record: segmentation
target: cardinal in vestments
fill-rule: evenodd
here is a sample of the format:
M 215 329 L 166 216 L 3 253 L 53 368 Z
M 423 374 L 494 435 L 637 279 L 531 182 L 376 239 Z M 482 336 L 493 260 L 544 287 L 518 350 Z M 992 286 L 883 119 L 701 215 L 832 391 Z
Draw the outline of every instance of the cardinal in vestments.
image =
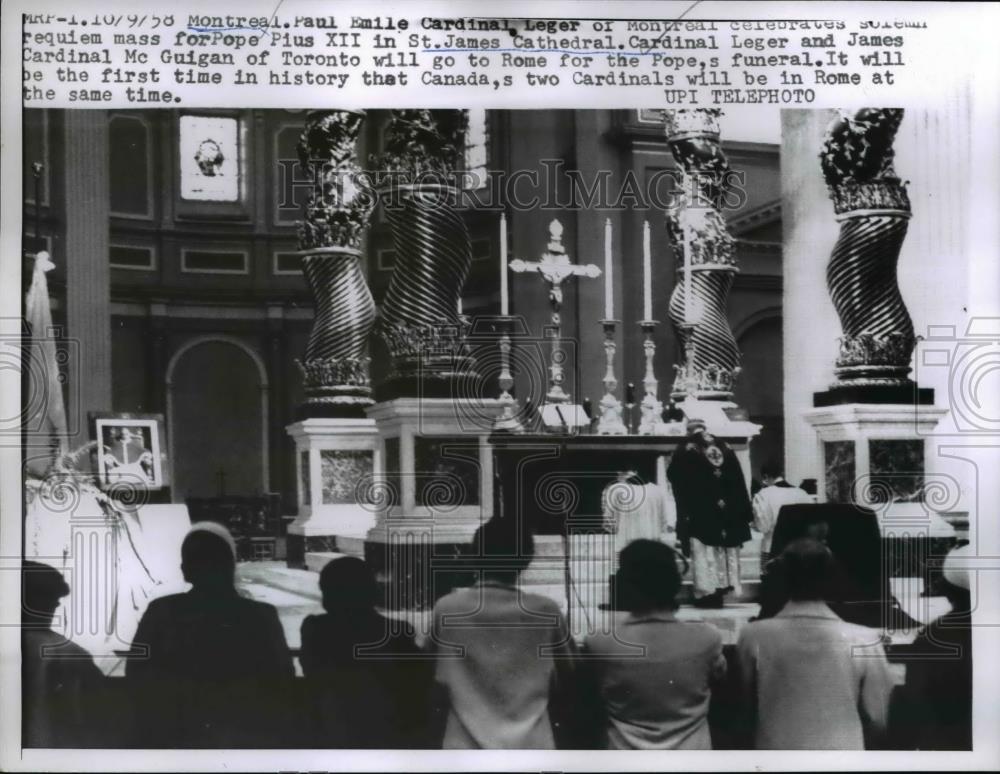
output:
M 708 433 L 704 421 L 690 418 L 687 425 L 688 437 L 674 454 L 668 467 L 667 475 L 673 489 L 677 510 L 677 537 L 683 551 L 691 560 L 695 607 L 722 607 L 725 595 L 730 592 L 740 593 L 739 549 L 751 536 L 749 526 L 753 516 L 747 488 L 739 461 L 730 446 Z

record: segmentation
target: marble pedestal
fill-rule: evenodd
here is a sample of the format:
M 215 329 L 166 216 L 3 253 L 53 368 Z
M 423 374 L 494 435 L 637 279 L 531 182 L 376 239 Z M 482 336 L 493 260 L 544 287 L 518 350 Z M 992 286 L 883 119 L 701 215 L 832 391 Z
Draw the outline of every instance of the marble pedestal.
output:
M 373 564 L 387 592 L 387 607 L 425 607 L 455 582 L 455 573 L 460 571 L 460 556 L 478 527 L 493 516 L 493 486 L 492 455 L 487 439 L 501 408 L 497 400 L 464 401 L 460 399 L 398 398 L 373 405 L 367 412 L 375 424 L 384 465 L 373 500 L 377 504 L 375 522 L 367 534 L 365 556 Z
M 813 408 L 803 414 L 816 431 L 822 468 L 818 472 L 818 494 L 821 502 L 854 503 L 871 508 L 879 514 L 883 530 L 918 529 L 953 532 L 952 528 L 940 518 L 924 500 L 926 481 L 925 458 L 925 440 L 948 410 L 930 405 L 854 403 Z
M 936 487 L 933 476 L 928 476 L 925 465 L 925 440 L 948 410 L 930 405 L 853 403 L 820 407 L 804 412 L 804 418 L 815 428 L 822 466 L 818 473 L 818 495 L 821 502 L 852 503 L 872 509 L 878 515 L 883 541 L 883 563 L 889 577 L 909 578 L 926 592 L 937 573 L 931 558 L 941 559 L 955 544 L 958 536 L 954 527 L 935 511 L 933 504 L 936 494 L 927 495 L 928 489 Z
M 375 522 L 375 506 L 371 504 L 377 476 L 382 467 L 382 450 L 375 421 L 369 418 L 308 418 L 288 426 L 287 431 L 295 441 L 298 500 L 298 517 L 288 526 L 287 539 L 288 566 L 305 567 L 305 553 L 315 551 L 338 551 L 337 539 L 363 538 Z

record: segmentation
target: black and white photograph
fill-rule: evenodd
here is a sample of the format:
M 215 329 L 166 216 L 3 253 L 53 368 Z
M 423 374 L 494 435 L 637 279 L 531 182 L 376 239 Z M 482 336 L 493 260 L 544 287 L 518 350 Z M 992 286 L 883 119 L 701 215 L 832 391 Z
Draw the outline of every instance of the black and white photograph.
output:
M 145 15 L 3 18 L 23 30 L 23 92 L 4 168 L 21 188 L 4 191 L 5 292 L 0 374 L 18 389 L 0 414 L 4 509 L 3 663 L 5 768 L 334 770 L 657 769 L 1000 768 L 997 744 L 997 489 L 1000 153 L 997 72 L 976 83 L 943 70 L 914 98 L 903 63 L 930 39 L 954 53 L 956 18 L 971 24 L 986 6 L 895 3 L 890 10 L 763 3 L 765 22 L 747 4 L 555 3 L 534 10 L 430 2 L 378 13 L 294 2 L 288 7 Z M 288 79 L 338 69 L 344 90 L 316 79 L 312 97 L 274 99 L 280 62 Z M 360 98 L 388 78 L 417 79 L 404 100 Z M 127 50 L 131 77 L 83 37 L 101 34 Z M 545 100 L 547 77 L 595 97 Z M 714 92 L 682 87 L 688 70 L 726 83 Z M 151 105 L 139 89 L 171 88 L 177 97 Z M 875 74 L 899 72 L 900 100 Z M 75 96 L 36 97 L 49 82 Z M 532 84 L 515 97 L 504 78 Z
M 166 479 L 161 450 L 160 431 L 163 419 L 154 415 L 144 416 L 126 414 L 122 415 L 96 415 L 92 417 L 95 435 L 99 441 L 98 462 L 98 476 L 101 486 L 106 487 L 121 483 L 129 483 L 149 489 L 159 489 L 165 485 Z

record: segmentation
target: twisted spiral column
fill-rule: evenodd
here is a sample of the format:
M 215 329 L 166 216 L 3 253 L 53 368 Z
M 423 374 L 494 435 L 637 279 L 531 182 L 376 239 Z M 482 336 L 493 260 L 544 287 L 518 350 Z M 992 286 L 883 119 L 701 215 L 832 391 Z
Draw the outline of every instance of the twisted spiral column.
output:
M 471 375 L 471 363 L 465 338 L 467 323 L 457 312 L 458 304 L 472 262 L 470 237 L 464 221 L 453 205 L 458 192 L 441 185 L 405 186 L 396 192 L 397 204 L 386 209 L 396 252 L 396 265 L 383 304 L 381 332 L 389 347 L 394 377 L 444 380 Z
M 838 386 L 891 386 L 908 384 L 909 363 L 915 343 L 914 327 L 898 287 L 897 266 L 911 211 L 905 188 L 894 173 L 892 143 L 904 111 L 896 109 L 866 109 L 841 114 L 829 127 L 820 160 L 841 229 L 827 266 L 827 286 L 843 330 L 835 370 Z
M 701 398 L 729 399 L 740 368 L 741 356 L 726 314 L 728 296 L 738 269 L 733 241 L 721 212 L 722 199 L 729 188 L 731 171 L 721 146 L 718 122 L 721 111 L 714 109 L 665 111 L 665 131 L 668 144 L 682 174 L 682 195 L 680 205 L 667 212 L 667 228 L 677 255 L 677 280 L 669 302 L 668 313 L 676 333 L 684 348 L 684 363 L 679 366 L 671 395 L 675 400 L 690 395 Z
M 691 294 L 691 324 L 687 324 L 688 316 L 685 304 L 685 291 L 682 283 L 676 285 L 670 297 L 668 314 L 681 342 L 686 355 L 683 373 L 679 373 L 672 396 L 676 398 L 685 396 L 692 388 L 702 397 L 728 397 L 741 361 L 740 353 L 726 314 L 726 303 L 736 272 L 721 266 L 693 270 Z
M 300 162 L 313 172 L 313 185 L 299 229 L 300 249 L 304 273 L 315 302 L 315 315 L 304 358 L 299 364 L 304 377 L 305 402 L 299 412 L 308 416 L 328 415 L 341 416 L 356 415 L 373 402 L 368 371 L 367 341 L 376 320 L 375 305 L 361 265 L 360 240 L 374 203 L 370 193 L 359 186 L 360 169 L 356 158 L 355 145 L 364 117 L 361 111 L 311 111 L 298 146 Z
M 306 378 L 307 404 L 369 405 L 371 392 L 368 376 L 367 340 L 376 320 L 376 308 L 362 270 L 359 251 L 348 248 L 316 248 L 303 255 L 303 271 L 315 302 L 315 314 L 302 368 Z
M 463 219 L 452 205 L 459 192 L 442 186 L 426 185 L 400 188 L 397 195 L 397 205 L 386 208 L 396 253 L 395 269 L 386 294 L 383 318 L 387 323 L 423 326 L 459 323 L 457 305 L 471 266 L 471 244 L 469 234 Z
M 466 121 L 464 111 L 394 110 L 387 133 L 383 165 L 395 179 L 384 193 L 385 209 L 392 233 L 396 256 L 395 268 L 382 305 L 381 332 L 390 352 L 393 379 L 403 386 L 418 378 L 422 395 L 429 379 L 455 388 L 453 377 L 474 376 L 465 337 L 467 324 L 458 311 L 458 303 L 472 263 L 471 243 L 467 227 L 457 208 L 459 191 L 451 182 L 452 175 L 460 161 Z

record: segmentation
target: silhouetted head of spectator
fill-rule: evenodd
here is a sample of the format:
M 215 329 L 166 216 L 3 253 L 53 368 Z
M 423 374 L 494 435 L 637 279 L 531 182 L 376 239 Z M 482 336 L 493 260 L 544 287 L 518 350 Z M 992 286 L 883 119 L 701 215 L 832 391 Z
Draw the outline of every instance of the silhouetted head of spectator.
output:
M 478 528 L 471 543 L 472 569 L 480 570 L 484 579 L 491 579 L 511 583 L 516 582 L 518 576 L 532 561 L 534 554 L 534 541 L 527 527 L 512 520 L 493 519 Z
M 677 608 L 676 596 L 681 586 L 681 573 L 676 552 L 666 544 L 654 540 L 641 539 L 630 542 L 620 553 L 619 568 L 615 577 L 615 609 L 639 612 Z
M 798 487 L 811 496 L 816 496 L 818 492 L 818 483 L 816 478 L 805 478 Z
M 970 545 L 965 544 L 951 550 L 945 559 L 942 569 L 942 579 L 941 588 L 944 594 L 948 599 L 953 612 L 962 613 L 971 611 L 970 574 L 967 563 L 974 555 Z
M 27 626 L 48 627 L 51 623 L 55 611 L 58 607 L 61 598 L 68 595 L 70 590 L 62 576 L 57 570 L 48 565 L 32 561 L 24 561 L 22 568 L 22 584 L 23 592 L 22 623 Z
M 378 599 L 376 579 L 371 567 L 364 560 L 354 557 L 346 556 L 331 560 L 323 568 L 320 574 L 319 582 L 324 610 L 330 613 L 342 613 L 354 611 L 369 611 L 375 609 Z
M 188 582 L 197 590 L 210 590 L 225 591 L 234 589 L 235 560 L 236 556 L 235 542 L 226 528 L 214 522 L 199 522 L 192 526 L 181 547 L 182 562 L 181 566 L 184 578 Z
M 776 459 L 770 459 L 763 464 L 761 468 L 761 476 L 762 480 L 765 485 L 770 485 L 777 480 L 783 478 L 784 474 L 783 467 Z
M 812 538 L 800 538 L 789 543 L 782 553 L 780 560 L 790 599 L 800 601 L 810 601 L 826 599 L 834 568 L 833 555 L 827 546 Z

